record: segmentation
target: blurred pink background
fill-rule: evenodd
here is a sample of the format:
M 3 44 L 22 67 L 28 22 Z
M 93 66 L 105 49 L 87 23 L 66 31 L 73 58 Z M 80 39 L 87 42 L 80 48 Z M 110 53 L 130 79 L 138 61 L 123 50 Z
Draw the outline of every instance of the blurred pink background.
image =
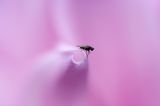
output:
M 159 0 L 0 0 L 0 106 L 160 106 L 160 35 L 160 17 L 159 8 L 160 4 Z M 64 101 L 65 98 L 59 100 L 63 104 L 59 105 L 55 103 L 49 103 L 58 96 L 53 97 L 37 99 L 29 89 L 32 89 L 32 80 L 41 72 L 39 79 L 36 83 L 46 82 L 52 80 L 57 76 L 64 77 L 56 73 L 53 70 L 58 70 L 57 72 L 62 72 L 60 70 L 69 70 L 71 69 L 76 70 L 89 71 L 88 74 L 84 73 L 81 74 L 87 76 L 88 81 L 82 77 L 80 79 L 88 82 L 87 85 L 88 90 L 81 91 L 87 95 L 78 98 L 77 101 L 72 100 L 68 102 Z M 68 57 L 74 52 L 72 51 L 66 54 L 59 49 L 60 48 L 69 50 L 68 47 L 82 44 L 88 44 L 96 48 L 90 55 L 88 60 L 83 62 L 87 65 L 77 68 L 72 63 Z M 29 95 L 37 100 L 37 104 L 25 102 L 27 99 L 25 92 Z M 34 87 L 36 92 L 38 89 L 44 87 L 43 91 L 50 93 L 55 91 L 48 90 L 44 83 L 39 87 Z M 51 72 L 50 77 L 44 77 L 47 70 L 52 70 Z M 72 77 L 74 81 L 80 84 L 79 80 L 74 79 L 78 77 Z M 47 84 L 52 86 L 52 84 L 56 86 L 56 80 L 54 79 L 55 82 Z M 78 88 L 70 86 L 73 91 Z M 69 68 L 68 64 L 72 64 L 73 68 Z M 39 98 L 40 93 L 35 93 Z M 37 71 L 42 69 L 43 66 L 43 72 Z M 79 91 L 77 95 L 82 94 Z M 88 98 L 83 101 L 86 96 Z M 78 104 L 79 100 L 82 104 Z

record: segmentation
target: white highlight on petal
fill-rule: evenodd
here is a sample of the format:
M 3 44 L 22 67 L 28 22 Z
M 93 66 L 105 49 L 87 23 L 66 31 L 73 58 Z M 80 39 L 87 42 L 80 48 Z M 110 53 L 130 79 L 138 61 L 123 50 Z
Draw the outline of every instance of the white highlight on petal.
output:
M 85 59 L 86 61 L 87 57 L 85 52 L 81 50 L 77 50 L 76 52 L 75 50 L 72 56 L 72 61 L 76 64 L 80 64 L 84 62 Z

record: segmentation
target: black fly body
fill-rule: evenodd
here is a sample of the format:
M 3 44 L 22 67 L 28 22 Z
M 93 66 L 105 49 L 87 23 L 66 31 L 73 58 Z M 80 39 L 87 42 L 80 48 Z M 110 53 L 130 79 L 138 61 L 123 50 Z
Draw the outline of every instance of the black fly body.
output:
M 88 56 L 91 50 L 92 52 L 94 49 L 94 48 L 88 45 L 84 45 L 86 46 L 77 46 L 81 49 L 84 50 L 87 56 L 88 59 Z

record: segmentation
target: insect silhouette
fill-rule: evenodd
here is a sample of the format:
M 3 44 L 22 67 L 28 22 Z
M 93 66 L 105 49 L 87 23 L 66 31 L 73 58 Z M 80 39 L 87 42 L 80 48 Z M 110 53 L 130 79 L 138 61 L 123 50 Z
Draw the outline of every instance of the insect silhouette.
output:
M 80 45 L 82 46 L 76 46 L 85 51 L 87 57 L 88 59 L 88 56 L 91 50 L 92 52 L 94 49 L 94 48 L 88 45 L 83 45 L 85 46 Z

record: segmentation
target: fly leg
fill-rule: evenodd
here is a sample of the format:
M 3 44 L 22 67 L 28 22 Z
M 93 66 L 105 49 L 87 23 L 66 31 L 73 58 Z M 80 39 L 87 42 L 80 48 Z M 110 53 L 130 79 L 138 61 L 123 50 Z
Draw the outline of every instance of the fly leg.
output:
M 88 56 L 90 52 L 90 51 L 86 51 L 86 54 L 88 60 Z

